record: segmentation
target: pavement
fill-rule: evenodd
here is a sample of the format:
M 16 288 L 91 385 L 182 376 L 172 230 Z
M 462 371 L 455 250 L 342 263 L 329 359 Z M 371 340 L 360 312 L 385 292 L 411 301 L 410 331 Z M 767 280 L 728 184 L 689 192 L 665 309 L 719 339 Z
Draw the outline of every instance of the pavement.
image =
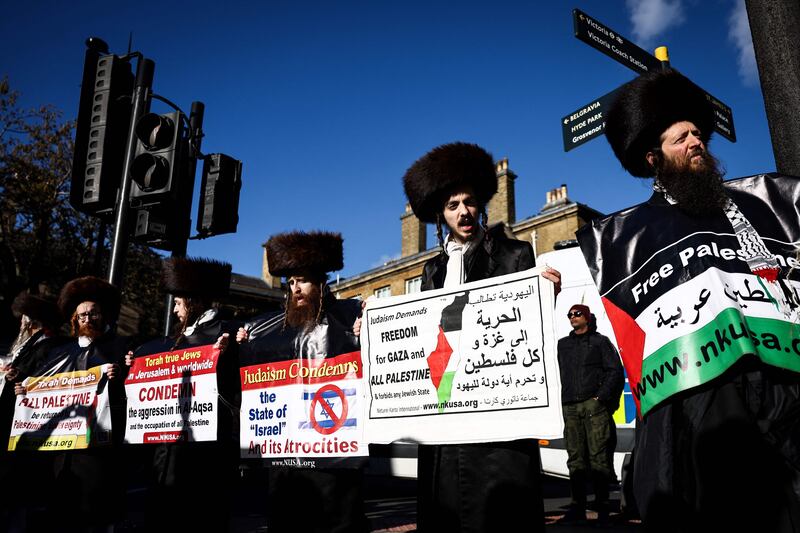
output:
M 371 496 L 366 501 L 366 513 L 371 525 L 371 533 L 416 532 L 416 480 L 379 476 L 367 476 L 365 493 Z M 544 476 L 543 493 L 544 497 L 546 529 L 555 533 L 567 533 L 593 531 L 599 530 L 593 525 L 598 515 L 590 509 L 587 514 L 588 521 L 587 525 L 561 525 L 556 522 L 563 516 L 570 501 L 568 480 Z M 257 509 L 264 507 L 266 487 L 250 486 L 243 493 L 244 497 L 240 500 L 240 506 L 235 510 L 230 530 L 235 533 L 267 532 L 265 515 Z M 612 504 L 611 525 L 602 529 L 609 532 L 624 532 L 629 533 L 642 531 L 640 520 L 623 516 L 619 509 L 620 493 L 616 491 L 611 493 Z
M 382 476 L 365 476 L 365 494 L 369 495 L 365 506 L 372 533 L 416 532 L 416 480 Z M 255 473 L 241 477 L 232 499 L 236 502 L 232 510 L 230 529 L 231 533 L 252 533 L 269 531 L 266 524 L 267 487 L 264 477 Z M 598 531 L 594 525 L 597 515 L 590 509 L 588 513 L 588 523 L 584 525 L 561 525 L 557 523 L 564 514 L 569 503 L 569 484 L 567 480 L 544 476 L 543 489 L 546 529 L 555 533 Z M 146 531 L 144 524 L 145 488 L 135 488 L 128 491 L 127 504 L 128 513 L 123 521 L 116 526 L 116 533 L 138 533 Z M 612 505 L 611 525 L 602 529 L 609 532 L 638 532 L 642 530 L 640 521 L 623 516 L 619 509 L 619 492 L 611 492 Z M 47 531 L 41 524 L 43 510 L 39 510 L 28 525 L 27 531 L 36 533 Z

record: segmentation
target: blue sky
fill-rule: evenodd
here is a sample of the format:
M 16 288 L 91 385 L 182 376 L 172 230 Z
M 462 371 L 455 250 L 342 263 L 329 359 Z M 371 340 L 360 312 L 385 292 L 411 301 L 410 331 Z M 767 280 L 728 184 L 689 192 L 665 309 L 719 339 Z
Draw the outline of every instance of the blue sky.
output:
M 77 111 L 85 38 L 93 34 L 106 40 L 114 53 L 125 53 L 131 31 L 134 47 L 156 62 L 154 90 L 188 110 L 193 99 L 206 103 L 204 152 L 224 152 L 244 161 L 239 232 L 190 243 L 189 254 L 231 261 L 236 272 L 260 276 L 263 242 L 274 233 L 296 229 L 341 231 L 345 240 L 345 276 L 356 274 L 400 254 L 400 222 L 405 202 L 400 179 L 412 162 L 436 145 L 459 140 L 479 143 L 499 159 L 506 156 L 517 175 L 517 219 L 535 215 L 544 203 L 546 191 L 567 183 L 570 197 L 608 214 L 648 198 L 650 183 L 627 176 L 602 137 L 564 154 L 560 126 L 561 117 L 630 79 L 635 73 L 573 37 L 572 8 L 578 8 L 647 49 L 667 45 L 673 65 L 733 109 L 738 141 L 735 145 L 716 135 L 709 146 L 726 165 L 729 178 L 774 170 L 775 164 L 742 0 L 608 0 L 561 2 L 328 1 L 203 2 L 65 2 L 43 1 L 9 3 L 0 19 L 0 71 L 23 96 L 23 105 L 55 104 L 70 119 Z

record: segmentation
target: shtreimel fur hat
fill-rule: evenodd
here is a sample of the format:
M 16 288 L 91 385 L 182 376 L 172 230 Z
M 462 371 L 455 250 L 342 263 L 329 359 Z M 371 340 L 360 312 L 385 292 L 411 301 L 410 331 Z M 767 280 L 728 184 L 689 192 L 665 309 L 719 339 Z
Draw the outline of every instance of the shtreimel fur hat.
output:
M 58 307 L 54 301 L 34 295 L 29 294 L 23 291 L 17 296 L 12 304 L 12 312 L 16 315 L 26 315 L 32 320 L 40 322 L 44 325 L 53 329 L 57 328 L 63 321 Z
M 458 142 L 436 147 L 414 163 L 407 171 L 403 178 L 405 192 L 414 213 L 422 222 L 435 223 L 438 215 L 442 213 L 447 196 L 454 188 L 465 185 L 471 186 L 476 197 L 481 206 L 485 206 L 497 191 L 497 178 L 493 157 L 484 149 L 474 144 Z
M 107 323 L 115 323 L 119 315 L 120 309 L 120 291 L 114 286 L 102 279 L 92 276 L 87 276 L 74 279 L 66 284 L 62 289 L 58 301 L 58 306 L 64 319 L 69 319 L 81 303 L 88 301 L 94 302 L 100 306 L 103 317 Z
M 229 292 L 232 268 L 231 264 L 215 260 L 202 258 L 172 257 L 164 261 L 163 276 L 163 284 L 166 291 L 178 297 L 215 298 L 224 296 Z
M 637 177 L 651 177 L 655 172 L 646 159 L 646 153 L 659 146 L 661 134 L 672 125 L 681 121 L 690 121 L 701 131 L 701 140 L 707 144 L 714 128 L 714 110 L 701 89 L 677 71 L 671 69 L 644 74 L 622 86 L 606 115 L 606 136 L 616 156 L 628 172 Z
M 322 232 L 289 232 L 273 236 L 265 244 L 269 271 L 273 276 L 288 277 L 300 271 L 309 271 L 323 275 L 328 272 L 339 270 L 343 268 L 343 240 L 340 233 Z

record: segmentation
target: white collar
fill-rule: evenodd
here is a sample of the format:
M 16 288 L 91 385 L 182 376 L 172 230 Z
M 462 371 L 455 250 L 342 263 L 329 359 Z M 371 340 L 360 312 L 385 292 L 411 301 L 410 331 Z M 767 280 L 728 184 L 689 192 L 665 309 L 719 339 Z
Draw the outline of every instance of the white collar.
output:
M 212 308 L 207 310 L 190 326 L 185 329 L 183 333 L 186 337 L 192 335 L 197 327 L 216 318 L 219 310 Z
M 444 249 L 446 254 L 449 255 L 451 250 L 460 248 L 465 257 L 471 256 L 477 246 L 477 244 L 481 242 L 485 233 L 482 227 L 478 224 L 475 234 L 473 238 L 464 243 L 459 243 L 454 237 L 452 232 L 448 233 L 446 240 L 445 238 Z

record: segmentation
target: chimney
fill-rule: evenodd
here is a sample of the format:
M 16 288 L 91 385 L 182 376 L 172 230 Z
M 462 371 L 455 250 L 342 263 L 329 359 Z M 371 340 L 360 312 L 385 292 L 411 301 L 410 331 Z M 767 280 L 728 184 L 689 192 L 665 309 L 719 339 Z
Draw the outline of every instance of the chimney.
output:
M 266 248 L 264 245 L 263 249 L 262 272 L 262 278 L 268 287 L 273 288 L 281 288 L 281 278 L 279 277 L 272 276 L 269 271 Z
M 415 216 L 410 206 L 407 202 L 405 208 L 405 213 L 400 217 L 401 223 L 401 257 L 407 257 L 423 251 L 427 249 L 427 236 L 426 225 Z
M 490 201 L 487 207 L 488 221 L 490 225 L 502 222 L 509 226 L 515 223 L 515 196 L 514 181 L 517 176 L 508 167 L 508 158 L 504 158 L 496 163 L 496 172 L 498 180 L 498 191 Z
M 541 213 L 566 205 L 572 203 L 568 198 L 567 185 L 563 184 L 559 187 L 551 190 L 546 193 L 546 203 L 541 209 L 540 213 Z

